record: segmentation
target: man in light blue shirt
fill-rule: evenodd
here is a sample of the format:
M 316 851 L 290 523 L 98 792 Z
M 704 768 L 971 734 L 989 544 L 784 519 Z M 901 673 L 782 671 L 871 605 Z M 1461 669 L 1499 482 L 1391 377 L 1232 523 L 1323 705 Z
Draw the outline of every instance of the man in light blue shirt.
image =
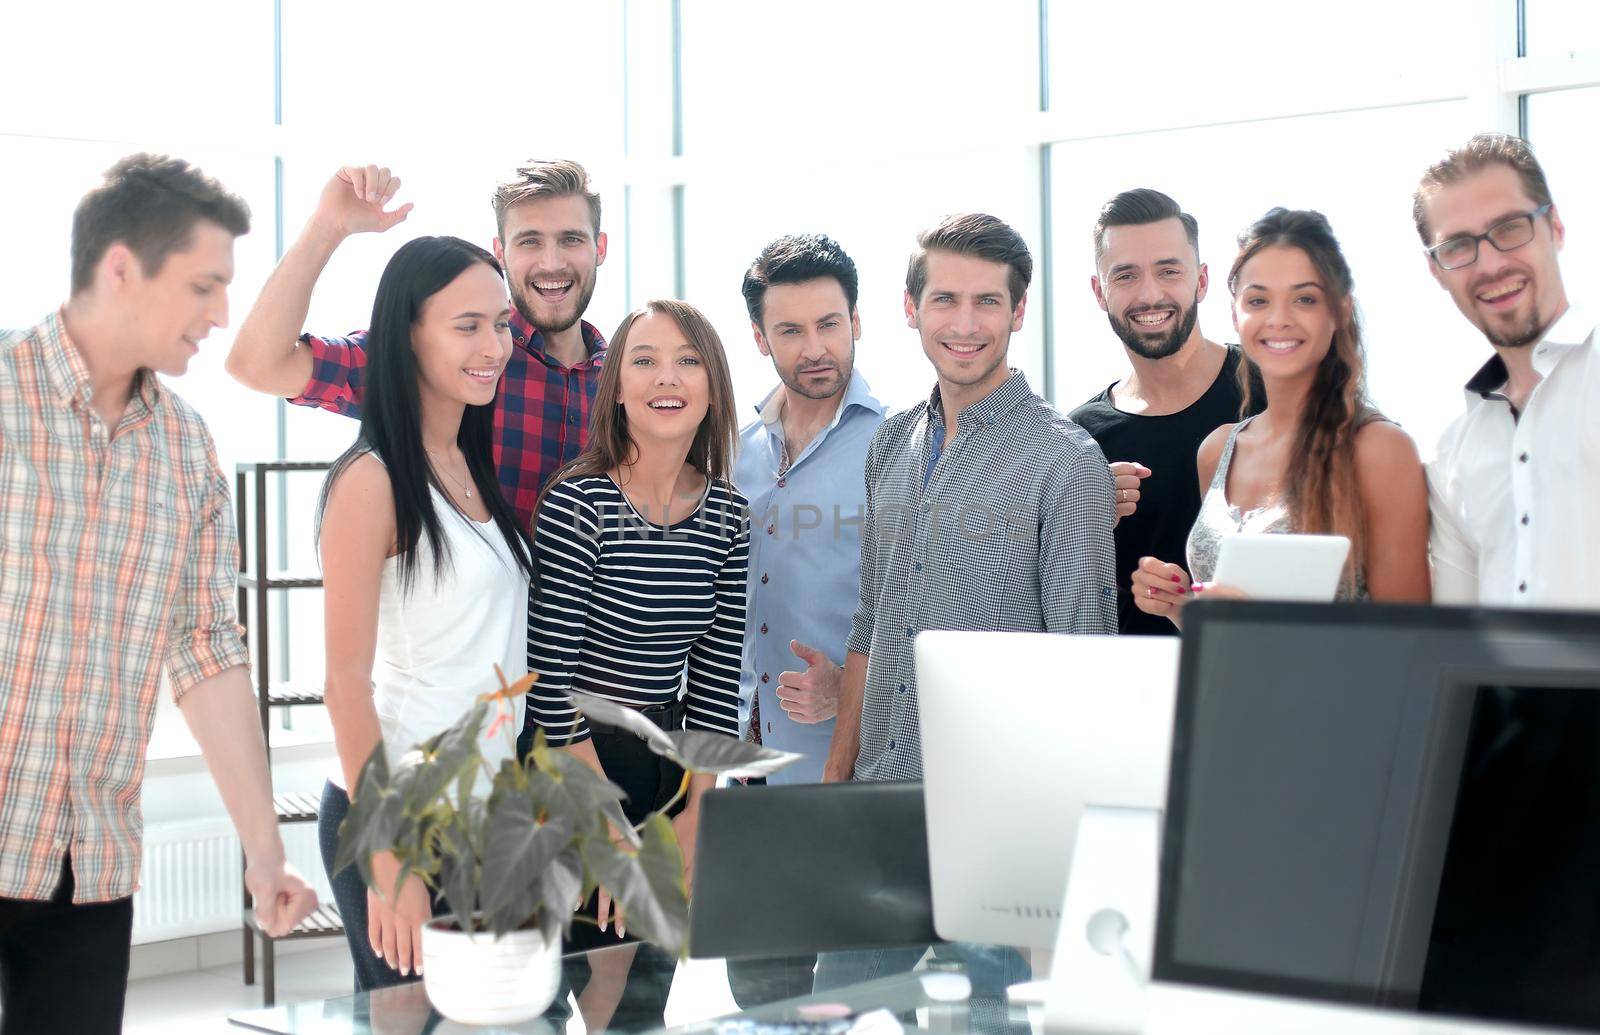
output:
M 833 241 L 822 235 L 790 235 L 768 244 L 746 273 L 742 287 L 758 349 L 772 360 L 781 382 L 758 408 L 758 418 L 742 429 L 734 478 L 751 505 L 751 546 L 741 692 L 742 717 L 750 739 L 805 757 L 769 778 L 772 783 L 820 782 L 832 735 L 845 648 L 858 595 L 861 520 L 865 512 L 865 456 L 885 412 L 853 365 L 860 325 L 857 310 L 858 275 L 852 259 Z

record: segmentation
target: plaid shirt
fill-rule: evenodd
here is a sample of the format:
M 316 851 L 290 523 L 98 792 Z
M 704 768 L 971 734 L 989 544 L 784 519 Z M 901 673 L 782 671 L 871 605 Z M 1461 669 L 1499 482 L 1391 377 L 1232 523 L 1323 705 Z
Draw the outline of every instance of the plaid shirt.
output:
M 573 459 L 587 442 L 590 409 L 598 384 L 607 344 L 596 328 L 584 321 L 580 329 L 590 356 L 575 367 L 564 367 L 545 352 L 544 334 L 532 327 L 520 313 L 513 313 L 510 323 L 515 348 L 500 383 L 495 411 L 495 456 L 502 491 L 526 529 L 532 529 L 536 499 L 545 482 L 563 464 Z M 359 418 L 367 331 L 358 331 L 344 338 L 303 334 L 300 340 L 312 349 L 313 373 L 304 394 L 290 401 Z
M 236 619 L 237 548 L 228 489 L 201 417 L 146 371 L 113 437 L 90 408 L 91 380 L 57 313 L 30 330 L 0 333 L 0 898 L 49 899 L 58 882 L 64 853 L 72 855 L 76 902 L 105 902 L 130 896 L 138 885 L 142 823 L 140 797 L 147 748 L 163 665 L 177 698 L 202 680 L 249 661 Z

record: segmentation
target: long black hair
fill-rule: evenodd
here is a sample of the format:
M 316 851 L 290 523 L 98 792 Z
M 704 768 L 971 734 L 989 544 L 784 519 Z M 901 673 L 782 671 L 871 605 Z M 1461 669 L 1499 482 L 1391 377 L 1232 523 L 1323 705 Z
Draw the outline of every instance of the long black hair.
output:
M 438 488 L 447 500 L 450 494 L 437 478 L 424 451 L 418 365 L 411 334 L 426 301 L 479 261 L 504 276 L 499 264 L 487 250 L 456 237 L 420 237 L 403 245 L 389 261 L 379 282 L 367 338 L 360 429 L 355 442 L 338 458 L 324 484 L 318 506 L 318 532 L 332 485 L 350 463 L 366 452 L 374 453 L 387 469 L 395 511 L 397 556 L 401 585 L 407 589 L 414 581 L 419 543 L 425 535 L 434 556 L 434 576 L 436 581 L 450 564 L 448 541 L 444 539 L 429 487 Z M 530 538 L 501 492 L 493 455 L 493 405 L 466 405 L 457 438 L 472 480 L 518 564 L 532 578 L 534 573 Z

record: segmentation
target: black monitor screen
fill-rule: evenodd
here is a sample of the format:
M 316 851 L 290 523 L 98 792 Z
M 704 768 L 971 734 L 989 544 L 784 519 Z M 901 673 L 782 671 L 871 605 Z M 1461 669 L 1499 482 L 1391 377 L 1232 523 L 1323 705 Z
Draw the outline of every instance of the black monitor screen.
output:
M 1600 616 L 1362 606 L 1295 606 L 1208 602 L 1187 621 L 1165 836 L 1155 972 L 1158 979 L 1484 1019 L 1600 1029 Z

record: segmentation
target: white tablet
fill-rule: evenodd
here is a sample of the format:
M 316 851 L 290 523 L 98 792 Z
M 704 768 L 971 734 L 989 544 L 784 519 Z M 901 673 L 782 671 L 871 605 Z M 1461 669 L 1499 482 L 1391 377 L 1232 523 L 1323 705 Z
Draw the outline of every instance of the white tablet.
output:
M 1215 572 L 1211 583 L 1236 589 L 1255 599 L 1308 602 L 1329 602 L 1334 599 L 1350 547 L 1349 539 L 1343 536 L 1265 533 L 1246 533 L 1223 538 Z

